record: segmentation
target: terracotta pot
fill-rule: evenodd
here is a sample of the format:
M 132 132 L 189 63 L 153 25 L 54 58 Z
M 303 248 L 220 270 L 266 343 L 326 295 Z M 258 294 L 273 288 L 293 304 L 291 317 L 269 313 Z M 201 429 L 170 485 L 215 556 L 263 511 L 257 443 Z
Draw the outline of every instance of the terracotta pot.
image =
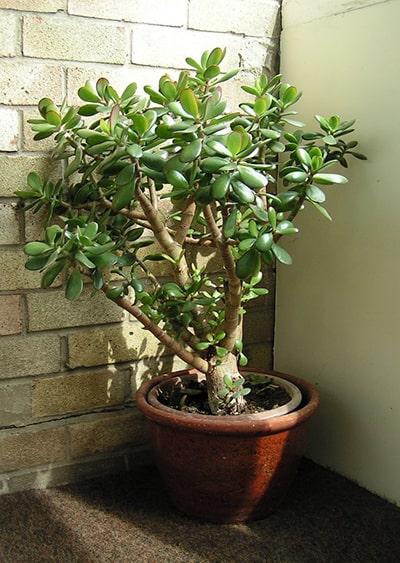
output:
M 297 377 L 266 370 L 246 369 L 242 372 L 254 372 L 281 377 L 295 384 L 301 391 L 303 399 L 298 409 L 288 414 L 270 418 L 262 413 L 234 416 L 217 416 L 186 413 L 172 409 L 153 400 L 149 404 L 148 395 L 152 388 L 175 377 L 192 378 L 197 372 L 190 370 L 158 377 L 143 384 L 137 394 L 137 405 L 146 418 L 155 460 L 170 496 L 176 507 L 189 516 L 216 523 L 229 523 L 242 522 L 264 518 L 278 506 L 294 477 L 305 446 L 308 420 L 317 408 L 319 400 L 318 393 L 312 385 Z

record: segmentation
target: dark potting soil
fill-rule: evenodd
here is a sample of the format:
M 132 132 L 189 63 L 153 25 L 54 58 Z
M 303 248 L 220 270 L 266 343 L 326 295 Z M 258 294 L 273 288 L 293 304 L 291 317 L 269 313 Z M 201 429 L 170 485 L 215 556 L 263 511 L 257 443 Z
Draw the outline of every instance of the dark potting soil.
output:
M 211 413 L 208 402 L 206 380 L 202 381 L 192 381 L 179 388 L 174 388 L 172 391 L 168 390 L 162 390 L 158 398 L 160 402 L 174 409 L 190 413 L 210 415 Z M 289 402 L 292 399 L 286 390 L 268 379 L 263 378 L 262 382 L 251 383 L 250 381 L 246 381 L 245 386 L 251 388 L 250 392 L 245 396 L 246 404 L 246 410 L 241 414 L 254 414 L 273 409 L 283 405 Z

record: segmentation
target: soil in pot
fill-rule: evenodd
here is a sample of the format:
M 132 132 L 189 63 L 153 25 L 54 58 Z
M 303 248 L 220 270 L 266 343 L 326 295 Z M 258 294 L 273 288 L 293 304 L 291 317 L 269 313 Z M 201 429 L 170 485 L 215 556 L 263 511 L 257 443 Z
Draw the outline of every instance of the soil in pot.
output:
M 198 414 L 211 415 L 211 412 L 208 403 L 206 382 L 204 378 L 201 380 L 192 380 L 187 382 L 183 385 L 176 386 L 169 388 L 160 388 L 157 399 L 163 404 L 171 408 L 185 412 Z M 262 377 L 254 375 L 252 378 L 246 377 L 246 387 L 250 387 L 250 392 L 246 397 L 246 409 L 243 414 L 250 414 L 259 413 L 265 411 L 271 411 L 289 403 L 292 399 L 292 395 L 288 391 L 288 390 L 270 377 Z M 298 403 L 293 405 L 293 409 L 297 407 L 299 402 L 295 402 Z

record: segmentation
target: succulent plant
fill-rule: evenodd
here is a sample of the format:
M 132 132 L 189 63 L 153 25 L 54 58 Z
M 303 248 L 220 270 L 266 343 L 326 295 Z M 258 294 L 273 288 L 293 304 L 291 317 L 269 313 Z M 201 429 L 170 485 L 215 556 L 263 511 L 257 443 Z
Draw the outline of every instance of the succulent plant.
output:
M 29 173 L 27 190 L 17 192 L 26 209 L 47 209 L 47 219 L 43 241 L 26 243 L 27 269 L 42 271 L 41 286 L 46 289 L 64 271 L 66 298 L 74 300 L 81 294 L 85 279 L 130 314 L 181 359 L 206 375 L 210 408 L 213 413 L 242 413 L 247 399 L 239 369 L 248 362 L 243 351 L 242 322 L 247 302 L 268 292 L 263 285 L 263 271 L 276 260 L 289 265 L 292 259 L 280 243 L 282 238 L 298 232 L 294 222 L 298 213 L 308 205 L 330 218 L 324 206 L 326 186 L 346 183 L 346 177 L 331 169 L 337 164 L 347 167 L 347 155 L 366 158 L 354 151 L 357 141 L 347 140 L 355 121 L 343 121 L 336 115 L 327 119 L 316 115 L 319 132 L 304 132 L 292 108 L 301 95 L 294 86 L 282 83 L 282 77 L 261 75 L 252 85 L 242 85 L 246 100 L 230 112 L 223 96 L 223 84 L 235 76 L 237 71 L 221 72 L 225 51 L 219 47 L 203 54 L 200 61 L 185 59 L 190 69 L 182 71 L 176 81 L 166 74 L 159 79 L 158 90 L 145 86 L 145 96 L 139 96 L 134 81 L 119 95 L 106 78 L 88 82 L 77 91 L 83 103 L 79 107 L 59 106 L 46 97 L 38 103 L 40 118 L 30 120 L 37 141 L 53 136 L 56 142 L 52 158 L 63 163 L 63 176 L 56 181 L 41 178 L 34 172 Z M 221 274 L 197 262 L 198 255 L 212 251 L 220 258 Z

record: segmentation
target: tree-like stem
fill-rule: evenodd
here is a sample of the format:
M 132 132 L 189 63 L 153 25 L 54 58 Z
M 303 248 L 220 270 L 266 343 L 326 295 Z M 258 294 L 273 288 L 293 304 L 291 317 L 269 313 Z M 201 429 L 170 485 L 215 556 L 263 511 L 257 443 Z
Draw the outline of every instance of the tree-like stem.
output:
M 208 225 L 216 245 L 220 251 L 226 273 L 225 296 L 226 301 L 225 306 L 225 317 L 224 326 L 225 336 L 220 344 L 230 352 L 234 349 L 235 342 L 238 337 L 238 332 L 240 325 L 240 314 L 242 290 L 241 283 L 236 274 L 236 267 L 230 246 L 215 221 L 211 208 L 208 204 L 204 209 L 203 213 Z
M 174 261 L 176 265 L 176 277 L 177 283 L 182 286 L 188 281 L 188 266 L 182 251 L 182 245 L 177 243 L 170 234 L 165 224 L 162 220 L 158 213 L 146 196 L 140 186 L 140 182 L 137 182 L 135 191 L 137 200 L 142 208 L 143 212 L 151 226 L 151 229 L 156 239 L 164 250 Z
M 198 356 L 193 352 L 183 347 L 179 342 L 164 331 L 159 325 L 154 323 L 140 308 L 130 302 L 129 298 L 120 296 L 121 297 L 110 298 L 121 308 L 129 313 L 137 320 L 141 323 L 144 328 L 148 330 L 158 339 L 160 343 L 165 345 L 172 352 L 185 362 L 189 364 L 203 373 L 207 374 L 210 370 L 210 363 Z M 106 283 L 102 289 L 105 294 L 112 288 Z

